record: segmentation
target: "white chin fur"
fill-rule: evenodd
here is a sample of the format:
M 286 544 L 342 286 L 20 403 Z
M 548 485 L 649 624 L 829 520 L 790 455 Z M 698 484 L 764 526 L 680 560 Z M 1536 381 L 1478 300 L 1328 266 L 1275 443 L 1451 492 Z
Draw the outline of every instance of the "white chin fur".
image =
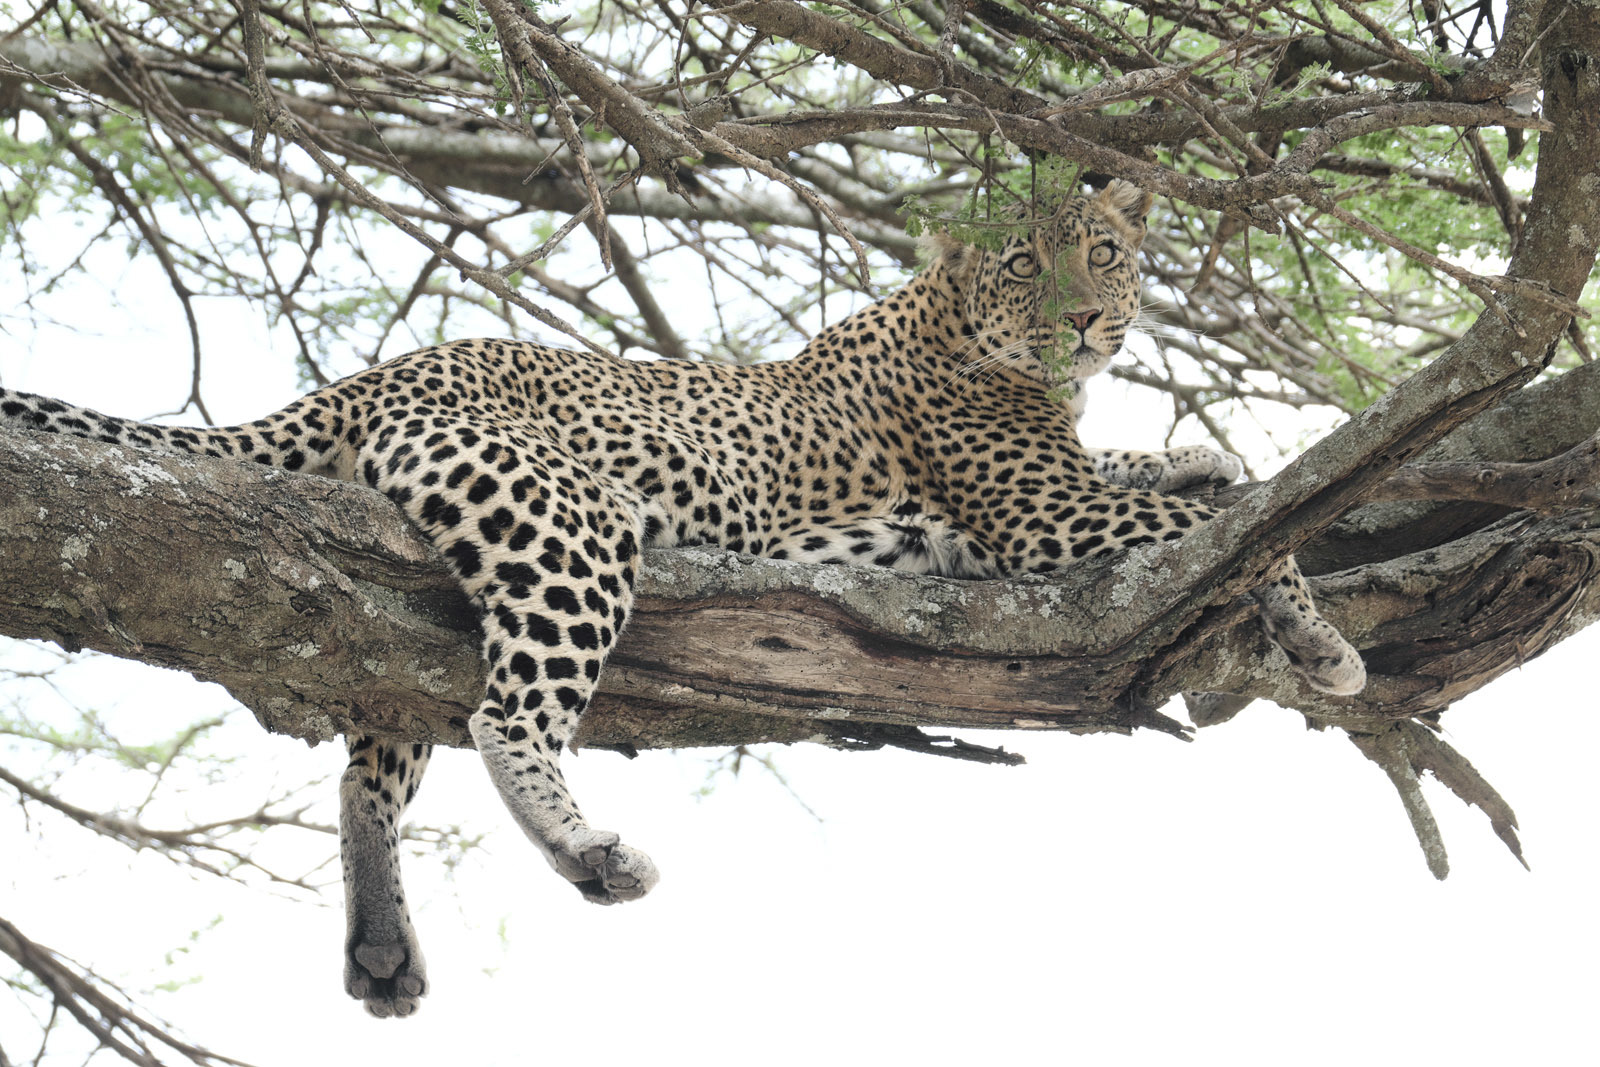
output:
M 1075 380 L 1081 381 L 1102 373 L 1110 364 L 1114 354 L 1102 354 L 1091 351 L 1076 353 L 1070 361 L 1070 377 Z

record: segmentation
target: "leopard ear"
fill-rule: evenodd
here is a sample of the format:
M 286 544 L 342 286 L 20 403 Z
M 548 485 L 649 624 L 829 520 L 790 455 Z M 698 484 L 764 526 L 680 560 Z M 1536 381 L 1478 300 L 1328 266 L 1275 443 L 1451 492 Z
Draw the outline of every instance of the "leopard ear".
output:
M 980 250 L 957 239 L 946 232 L 934 232 L 923 240 L 923 246 L 928 252 L 931 262 L 943 262 L 956 281 L 963 281 L 973 272 L 981 255 Z
M 1153 196 L 1129 182 L 1114 178 L 1103 190 L 1094 197 L 1094 204 L 1101 209 L 1108 222 L 1120 229 L 1135 244 L 1141 243 L 1146 230 L 1146 218 L 1153 204 Z

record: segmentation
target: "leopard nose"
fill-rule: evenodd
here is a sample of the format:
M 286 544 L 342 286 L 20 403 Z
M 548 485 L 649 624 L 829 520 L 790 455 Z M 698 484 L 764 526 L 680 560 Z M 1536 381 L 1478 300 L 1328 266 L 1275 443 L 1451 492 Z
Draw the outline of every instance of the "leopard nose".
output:
M 1079 311 L 1070 311 L 1065 313 L 1065 318 L 1073 324 L 1080 334 L 1084 333 L 1092 323 L 1102 315 L 1102 309 L 1091 309 Z

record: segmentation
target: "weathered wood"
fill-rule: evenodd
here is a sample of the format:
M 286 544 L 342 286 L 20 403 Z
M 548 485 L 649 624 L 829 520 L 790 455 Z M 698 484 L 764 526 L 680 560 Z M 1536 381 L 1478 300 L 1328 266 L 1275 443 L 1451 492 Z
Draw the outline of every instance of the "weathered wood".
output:
M 482 683 L 471 611 L 432 549 L 387 499 L 363 487 L 225 461 L 149 452 L 62 437 L 24 433 L 0 435 L 0 630 L 14 637 L 44 637 L 186 670 L 226 686 L 271 729 L 319 741 L 354 724 L 459 745 Z M 830 721 L 1129 728 L 1128 716 L 1109 707 L 1136 665 L 1105 660 L 1092 645 L 1093 617 L 1053 582 L 958 583 L 891 572 L 746 559 L 715 549 L 649 552 L 641 571 L 639 609 L 612 662 L 584 738 L 591 743 L 669 745 L 814 737 Z M 626 726 L 619 734 L 603 726 L 612 717 Z
M 1216 606 L 1177 634 L 1137 628 L 1145 604 L 1092 599 L 1111 577 L 1143 566 L 1142 554 L 1079 566 L 1061 577 L 960 583 L 870 568 L 829 567 L 744 558 L 710 548 L 650 552 L 642 566 L 638 611 L 611 661 L 581 737 L 588 745 L 662 747 L 863 737 L 869 724 L 1115 730 L 1166 724 L 1149 710 L 1178 690 L 1206 689 L 1261 696 L 1355 728 L 1442 708 L 1600 616 L 1595 512 L 1575 511 L 1535 521 L 1502 522 L 1433 550 L 1320 578 L 1314 588 L 1328 616 L 1365 651 L 1373 681 L 1356 699 L 1323 697 L 1304 686 L 1261 633 L 1247 599 Z M 221 460 L 153 453 L 69 438 L 24 433 L 0 435 L 0 633 L 53 639 L 181 669 L 224 685 L 270 729 L 317 741 L 353 727 L 466 745 L 465 719 L 476 705 L 483 676 L 471 612 L 432 549 L 387 499 L 362 487 Z M 1114 642 L 1132 628 L 1140 642 Z

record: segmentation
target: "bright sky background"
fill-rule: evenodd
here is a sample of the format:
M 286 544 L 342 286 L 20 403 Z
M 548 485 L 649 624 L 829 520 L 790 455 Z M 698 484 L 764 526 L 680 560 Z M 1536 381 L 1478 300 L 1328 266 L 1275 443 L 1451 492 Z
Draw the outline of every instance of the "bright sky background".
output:
M 970 735 L 1027 754 L 1025 768 L 991 768 L 898 753 L 842 754 L 803 746 L 775 751 L 781 772 L 818 819 L 759 767 L 697 798 L 708 771 L 706 753 L 582 754 L 565 765 L 588 815 L 653 855 L 664 880 L 647 900 L 606 910 L 589 905 L 552 873 L 511 824 L 472 752 L 439 752 L 410 817 L 488 836 L 452 873 L 433 857 L 408 857 L 407 883 L 434 990 L 415 1019 L 372 1021 L 341 989 L 342 908 L 334 885 L 321 907 L 183 872 L 38 814 L 0 807 L 0 916 L 130 988 L 193 1040 L 259 1065 L 468 1062 L 731 1064 L 908 1063 L 1549 1064 L 1592 1062 L 1600 923 L 1596 918 L 1595 684 L 1587 674 L 1600 642 L 1591 630 L 1448 713 L 1446 733 L 1518 811 L 1531 875 L 1511 860 L 1481 817 L 1429 783 L 1454 870 L 1445 884 L 1430 877 L 1391 786 L 1340 734 L 1306 732 L 1299 716 L 1261 703 L 1187 745 L 1163 736 Z M 114 290 L 133 311 L 95 311 L 95 333 L 0 334 L 0 382 L 135 417 L 173 408 L 187 391 L 188 342 L 162 281 L 111 268 L 103 282 L 50 297 L 47 312 L 79 323 Z M 232 706 L 223 690 L 151 668 L 101 659 L 67 669 L 61 686 L 137 742 Z M 319 815 L 328 821 L 343 751 L 266 735 L 240 710 L 209 744 L 240 757 L 225 779 L 182 798 L 196 820 L 251 811 L 271 789 L 329 774 Z M 258 417 L 295 395 L 286 346 L 258 323 L 206 304 L 206 397 L 219 421 Z M 1159 447 L 1165 410 L 1098 388 L 1083 435 L 1096 444 Z M 136 803 L 104 773 L 67 772 L 57 788 L 84 806 Z M 333 840 L 289 833 L 269 847 L 285 868 L 308 869 L 334 853 Z M 15 1061 L 31 1059 L 33 1027 L 0 991 L 0 1043 Z M 53 712 L 38 688 L 11 687 L 0 706 L 26 695 L 36 716 Z M 38 665 L 42 653 L 6 644 L 0 665 Z M 0 762 L 24 771 L 29 760 L 0 738 Z M 149 820 L 182 823 L 177 804 Z

